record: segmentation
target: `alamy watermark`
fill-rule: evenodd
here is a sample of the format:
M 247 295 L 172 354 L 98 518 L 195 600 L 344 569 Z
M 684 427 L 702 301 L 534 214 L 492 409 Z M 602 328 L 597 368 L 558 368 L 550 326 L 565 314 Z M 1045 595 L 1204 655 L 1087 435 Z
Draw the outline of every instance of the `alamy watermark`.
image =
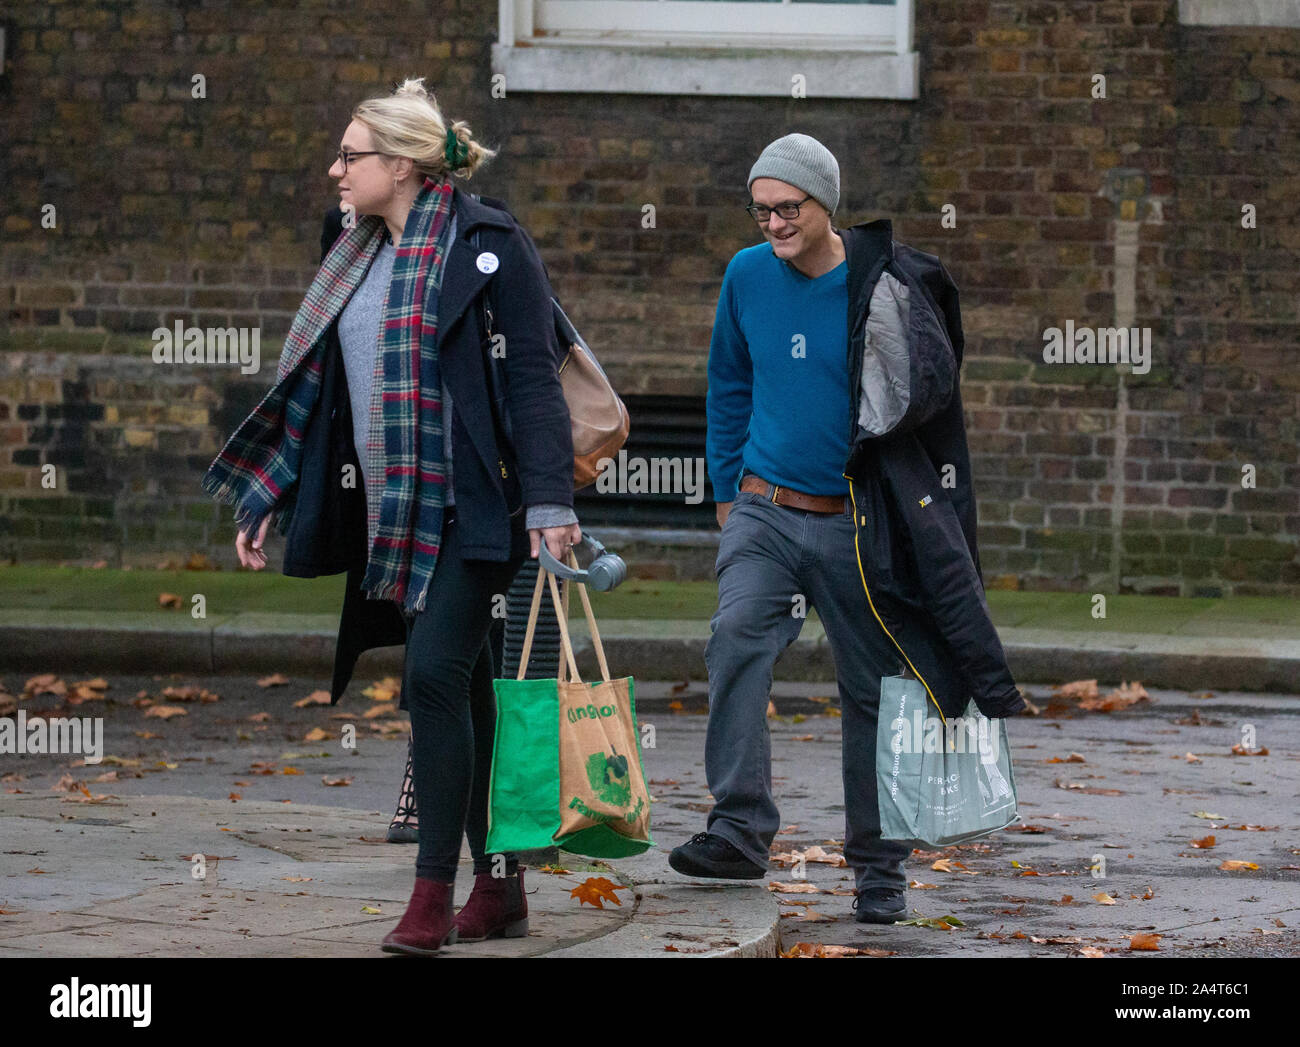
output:
M 620 450 L 616 459 L 607 457 L 598 460 L 595 488 L 600 493 L 639 494 L 657 494 L 664 493 L 684 495 L 684 503 L 692 505 L 701 504 L 704 495 L 705 467 L 703 458 L 661 457 L 628 457 L 626 450 Z
M 103 717 L 61 718 L 28 717 L 26 711 L 19 709 L 16 718 L 0 717 L 0 755 L 52 754 L 72 754 L 83 755 L 85 764 L 99 764 L 103 757 Z
M 891 740 L 891 750 L 896 754 L 942 753 L 979 753 L 984 763 L 996 763 L 999 757 L 1000 733 L 987 717 L 951 716 L 945 721 L 932 716 L 923 716 L 921 709 L 914 709 L 910 720 L 900 716 L 890 722 L 889 728 L 894 734 Z
M 1109 328 L 1075 327 L 1073 320 L 1067 320 L 1065 328 L 1049 327 L 1043 331 L 1043 360 L 1047 363 L 1090 364 L 1131 364 L 1133 374 L 1145 374 L 1150 371 L 1151 343 L 1151 328 Z
M 260 366 L 260 328 L 222 328 L 186 326 L 178 319 L 172 329 L 161 327 L 154 329 L 151 335 L 154 342 L 152 357 L 155 363 L 178 364 L 239 364 L 241 373 L 246 375 L 258 373 Z

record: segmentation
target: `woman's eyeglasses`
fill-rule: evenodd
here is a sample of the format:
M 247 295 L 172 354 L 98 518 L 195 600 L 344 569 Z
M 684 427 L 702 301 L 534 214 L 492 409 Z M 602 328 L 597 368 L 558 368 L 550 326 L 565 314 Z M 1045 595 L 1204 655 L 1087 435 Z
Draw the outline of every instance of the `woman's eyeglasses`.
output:
M 386 155 L 378 151 L 352 151 L 346 152 L 340 149 L 337 153 L 337 158 L 341 163 L 346 174 L 349 163 L 357 158 L 372 155 Z

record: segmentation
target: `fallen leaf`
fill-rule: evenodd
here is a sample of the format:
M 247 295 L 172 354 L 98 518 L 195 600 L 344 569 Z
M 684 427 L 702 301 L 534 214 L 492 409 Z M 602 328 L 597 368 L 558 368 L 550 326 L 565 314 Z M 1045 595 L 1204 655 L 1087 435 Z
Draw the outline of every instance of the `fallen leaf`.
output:
M 964 927 L 966 924 L 951 914 L 940 918 L 919 918 L 903 921 L 895 921 L 896 925 L 909 926 L 918 926 L 949 931 L 954 927 Z
M 536 871 L 543 874 L 556 875 L 567 874 L 571 871 L 560 866 L 547 864 L 538 867 Z
M 47 673 L 29 678 L 24 685 L 23 692 L 24 697 L 34 697 L 48 693 L 61 697 L 67 694 L 67 684 L 55 674 Z
M 365 914 L 376 915 L 382 914 L 381 909 L 376 907 L 368 906 L 363 906 L 360 911 Z
M 1129 949 L 1135 951 L 1158 951 L 1159 948 L 1157 944 L 1162 935 L 1153 933 L 1140 933 L 1131 935 Z
M 270 721 L 271 719 L 270 713 L 263 711 L 251 715 L 247 718 L 250 722 L 263 723 Z
M 52 791 L 60 791 L 73 792 L 84 791 L 85 787 L 84 783 L 76 779 L 70 773 L 65 773 L 59 780 L 59 781 L 50 787 Z
M 1190 752 L 1187 752 L 1184 757 L 1185 761 L 1189 763 L 1198 763 L 1202 762 L 1200 758 Z
M 314 727 L 304 736 L 303 741 L 312 742 L 326 740 L 330 740 L 332 736 L 328 731 L 320 727 Z
M 335 787 L 350 786 L 353 781 L 353 776 L 339 777 L 322 776 L 322 784 Z
M 1224 817 L 1220 815 L 1203 811 L 1193 812 L 1193 816 L 1198 818 L 1214 820 L 1219 820 Z
M 366 688 L 361 692 L 373 700 L 385 702 L 396 700 L 400 694 L 401 682 L 397 677 L 385 677 Z
M 271 675 L 258 679 L 257 682 L 258 686 L 265 688 L 286 685 L 290 682 L 289 678 L 277 672 Z
M 1267 747 L 1256 749 L 1250 749 L 1240 744 L 1234 744 L 1231 749 L 1232 754 L 1238 756 L 1266 756 L 1270 753 Z
M 1240 860 L 1225 860 L 1218 868 L 1221 870 L 1233 871 L 1240 870 L 1257 870 L 1261 867 L 1256 863 Z
M 290 882 L 308 882 L 312 881 L 313 877 L 304 877 L 286 876 L 279 879 Z
M 1087 697 L 1080 701 L 1079 707 L 1086 710 L 1108 712 L 1126 708 L 1140 701 L 1150 700 L 1148 694 L 1138 681 L 1131 683 L 1124 681 L 1119 688 L 1102 697 Z
M 307 696 L 293 703 L 295 708 L 301 708 L 313 705 L 330 705 L 330 692 L 325 690 L 317 690 L 312 692 Z
M 1058 697 L 1065 699 L 1074 699 L 1095 698 L 1098 693 L 1097 679 L 1071 681 L 1064 684 L 1053 685 L 1052 689 Z
M 781 893 L 820 893 L 820 889 L 811 883 L 805 882 L 784 883 L 780 882 L 769 882 L 768 887 L 769 891 Z
M 945 858 L 935 861 L 930 868 L 934 871 L 940 871 L 954 873 L 960 873 L 970 875 L 979 875 L 976 871 L 967 869 L 960 861 Z
M 1113 905 L 1117 904 L 1117 901 L 1107 893 L 1103 892 L 1093 896 L 1094 901 L 1106 905 Z
M 155 705 L 147 708 L 144 714 L 146 718 L 160 718 L 166 720 L 174 716 L 183 716 L 188 715 L 188 710 L 180 706 Z
M 914 880 L 909 883 L 909 888 L 922 890 L 931 889 L 938 889 L 939 885 L 933 884 L 927 884 Z
M 204 703 L 209 703 L 219 701 L 219 695 L 196 685 L 187 685 L 183 686 L 169 686 L 164 688 L 161 693 L 162 697 L 184 702 L 198 701 Z
M 1066 758 L 1056 757 L 1051 757 L 1043 762 L 1050 763 L 1086 763 L 1085 758 L 1080 754 L 1072 752 Z
M 1077 954 L 1084 957 L 1093 958 L 1104 958 L 1105 954 L 1102 949 L 1092 946 L 1084 946 L 1079 949 Z
M 301 775 L 304 773 L 299 769 L 292 766 L 287 766 L 282 769 L 281 773 L 284 775 Z
M 1197 848 L 1212 848 L 1216 846 L 1216 837 L 1213 835 L 1209 835 L 1203 838 L 1191 841 L 1191 846 Z
M 182 598 L 176 594 L 164 592 L 160 592 L 157 597 L 158 603 L 161 607 L 167 607 L 179 609 L 182 605 Z
M 621 906 L 621 901 L 617 895 L 617 891 L 631 888 L 616 885 L 603 876 L 598 878 L 589 878 L 570 891 L 570 897 L 579 899 L 580 904 L 589 903 L 599 909 L 603 909 L 602 899 L 611 901 L 615 904 Z

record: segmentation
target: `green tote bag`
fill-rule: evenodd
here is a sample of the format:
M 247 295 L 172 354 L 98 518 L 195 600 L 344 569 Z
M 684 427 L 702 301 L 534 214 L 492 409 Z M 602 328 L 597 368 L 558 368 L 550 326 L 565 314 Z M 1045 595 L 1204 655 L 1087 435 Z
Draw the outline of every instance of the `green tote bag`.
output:
M 653 846 L 650 836 L 650 800 L 640 753 L 632 678 L 611 679 L 585 586 L 577 584 L 602 674 L 602 680 L 584 684 L 579 678 L 565 613 L 554 576 L 540 567 L 516 679 L 496 679 L 497 722 L 490 783 L 488 852 L 541 849 L 557 845 L 574 853 L 603 858 L 621 858 L 641 853 Z M 557 678 L 524 680 L 540 605 L 542 585 L 548 580 L 561 634 L 563 656 Z

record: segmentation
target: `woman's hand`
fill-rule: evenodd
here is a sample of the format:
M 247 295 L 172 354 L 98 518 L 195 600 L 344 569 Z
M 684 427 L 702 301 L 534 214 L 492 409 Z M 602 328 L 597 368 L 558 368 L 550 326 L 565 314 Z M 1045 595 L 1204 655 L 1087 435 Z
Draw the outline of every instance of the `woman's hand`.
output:
M 260 570 L 266 566 L 267 560 L 262 548 L 270 522 L 270 515 L 263 519 L 257 534 L 250 547 L 248 532 L 241 530 L 238 534 L 236 540 L 236 550 L 241 564 L 254 570 Z
M 529 530 L 531 550 L 530 558 L 538 558 L 541 538 L 545 539 L 548 550 L 560 563 L 567 565 L 569 548 L 581 541 L 582 533 L 579 523 L 539 529 L 535 528 Z

